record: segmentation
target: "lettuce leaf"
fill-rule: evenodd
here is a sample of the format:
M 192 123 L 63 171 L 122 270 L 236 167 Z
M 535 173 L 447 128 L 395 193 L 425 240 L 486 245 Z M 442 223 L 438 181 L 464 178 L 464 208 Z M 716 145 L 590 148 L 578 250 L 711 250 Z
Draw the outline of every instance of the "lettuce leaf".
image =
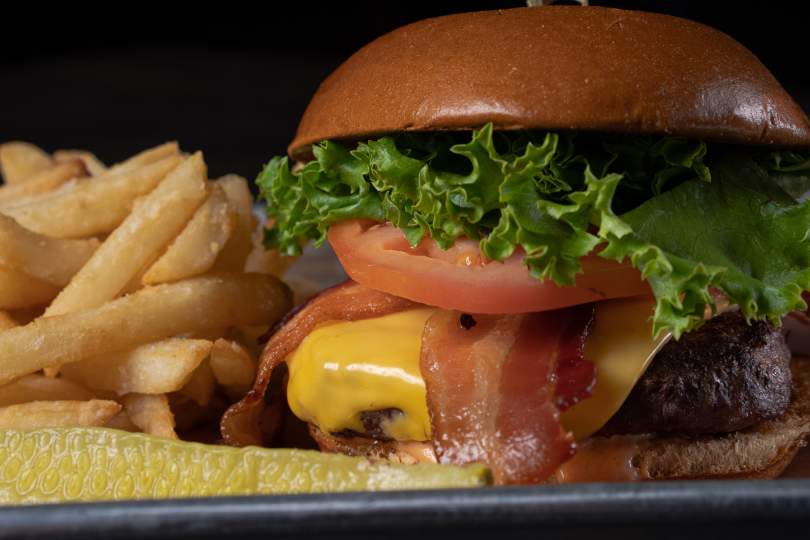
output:
M 806 308 L 800 293 L 810 288 L 810 203 L 798 203 L 787 184 L 798 190 L 810 173 L 810 160 L 798 152 L 754 155 L 749 150 L 675 137 L 646 137 L 580 133 L 496 132 L 488 125 L 469 134 L 414 134 L 380 138 L 349 149 L 330 140 L 313 146 L 314 159 L 293 173 L 286 158 L 273 158 L 256 181 L 275 224 L 266 234 L 266 245 L 288 254 L 298 254 L 306 241 L 323 242 L 330 224 L 353 217 L 388 221 L 399 227 L 414 246 L 427 234 L 445 249 L 462 236 L 479 240 L 483 254 L 494 261 L 504 260 L 520 249 L 531 276 L 574 286 L 582 257 L 601 245 L 600 256 L 620 260 L 629 259 L 650 284 L 657 301 L 654 323 L 656 333 L 670 329 L 676 336 L 701 324 L 705 308 L 715 308 L 710 288 L 722 290 L 750 318 L 764 318 L 776 323 L 790 310 Z
M 810 219 L 810 204 L 795 204 L 743 151 L 726 151 L 711 161 L 712 182 L 688 181 L 623 215 L 622 219 L 633 231 L 625 236 L 607 234 L 608 245 L 601 255 L 619 260 L 628 257 L 650 284 L 657 299 L 655 331 L 670 329 L 677 335 L 698 325 L 706 306 L 715 307 L 707 288 L 715 287 L 725 293 L 747 318 L 766 318 L 778 325 L 782 316 L 792 310 L 805 308 L 801 293 L 810 287 L 810 243 L 806 240 Z
M 781 151 L 768 153 L 758 156 L 764 168 L 769 170 L 772 178 L 782 189 L 796 200 L 802 201 L 810 197 L 810 156 L 796 151 Z

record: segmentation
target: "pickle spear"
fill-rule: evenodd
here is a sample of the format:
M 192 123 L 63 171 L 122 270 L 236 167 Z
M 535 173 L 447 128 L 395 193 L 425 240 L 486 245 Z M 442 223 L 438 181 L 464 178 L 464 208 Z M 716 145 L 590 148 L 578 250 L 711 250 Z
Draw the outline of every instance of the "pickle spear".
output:
M 142 499 L 255 494 L 276 494 L 469 487 L 482 486 L 489 482 L 489 471 L 483 466 L 456 467 L 430 464 L 408 465 L 373 463 L 361 458 L 292 449 L 237 448 L 185 442 L 102 428 L 68 428 L 31 431 L 0 430 L 0 504 Z

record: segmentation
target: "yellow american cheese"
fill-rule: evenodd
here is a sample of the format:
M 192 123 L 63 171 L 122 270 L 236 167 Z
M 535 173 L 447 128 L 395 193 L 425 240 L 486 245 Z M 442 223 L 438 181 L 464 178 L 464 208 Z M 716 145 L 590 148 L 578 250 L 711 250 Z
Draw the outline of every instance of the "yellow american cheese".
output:
M 305 338 L 289 360 L 288 402 L 295 416 L 319 426 L 325 432 L 336 432 L 347 429 L 359 432 L 365 431 L 361 419 L 362 412 L 394 408 L 403 412 L 382 428 L 392 439 L 422 441 L 430 439 L 430 425 L 426 402 L 425 384 L 420 371 L 420 355 L 422 331 L 434 309 L 422 308 L 371 319 L 334 323 L 319 327 Z
M 598 303 L 593 329 L 585 342 L 584 357 L 594 363 L 596 368 L 596 383 L 591 396 L 562 413 L 562 424 L 573 433 L 576 440 L 582 440 L 597 432 L 619 409 L 645 371 L 655 354 L 666 341 L 667 335 L 653 340 L 651 317 L 654 305 L 651 299 L 643 298 L 631 298 Z

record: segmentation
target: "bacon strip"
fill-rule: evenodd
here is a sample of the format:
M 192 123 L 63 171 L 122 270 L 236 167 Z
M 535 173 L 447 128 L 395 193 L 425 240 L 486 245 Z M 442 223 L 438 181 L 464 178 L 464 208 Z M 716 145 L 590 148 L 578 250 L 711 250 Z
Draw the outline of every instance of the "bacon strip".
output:
M 561 412 L 579 402 L 591 396 L 594 387 L 596 383 L 596 370 L 594 364 L 584 357 L 584 347 L 595 318 L 596 304 L 590 304 L 563 311 L 571 318 L 559 338 L 560 348 L 555 372 L 557 382 L 555 391 L 556 403 Z
M 574 439 L 560 424 L 557 396 L 556 372 L 558 359 L 584 340 L 592 318 L 592 307 L 586 307 L 520 315 L 496 316 L 475 316 L 476 325 L 460 324 L 459 312 L 439 311 L 428 320 L 423 337 L 421 368 L 425 380 L 436 454 L 439 462 L 457 464 L 486 463 L 492 470 L 495 481 L 500 484 L 536 483 L 546 480 L 574 451 Z M 591 317 L 583 316 L 581 309 L 590 310 Z
M 274 370 L 287 360 L 307 335 L 324 322 L 341 320 L 350 321 L 383 316 L 400 311 L 414 305 L 411 301 L 366 288 L 350 280 L 317 295 L 286 319 L 271 336 L 262 353 L 256 379 L 250 392 L 239 402 L 230 407 L 223 416 L 220 426 L 225 443 L 236 446 L 261 445 L 268 443 L 262 433 L 260 426 L 265 406 L 265 395 Z

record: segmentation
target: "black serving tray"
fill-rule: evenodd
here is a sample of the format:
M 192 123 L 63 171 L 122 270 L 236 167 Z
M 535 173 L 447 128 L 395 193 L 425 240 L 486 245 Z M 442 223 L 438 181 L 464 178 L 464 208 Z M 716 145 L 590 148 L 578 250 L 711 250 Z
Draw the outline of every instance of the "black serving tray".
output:
M 674 538 L 692 540 L 699 538 L 810 538 L 810 480 L 778 480 L 770 481 L 722 481 L 571 485 L 401 492 L 244 497 L 12 507 L 0 508 L 0 538 L 60 539 L 65 538 L 107 538 L 117 540 L 136 538 L 298 538 L 303 537 L 364 539 L 369 538 L 492 538 L 647 539 Z

